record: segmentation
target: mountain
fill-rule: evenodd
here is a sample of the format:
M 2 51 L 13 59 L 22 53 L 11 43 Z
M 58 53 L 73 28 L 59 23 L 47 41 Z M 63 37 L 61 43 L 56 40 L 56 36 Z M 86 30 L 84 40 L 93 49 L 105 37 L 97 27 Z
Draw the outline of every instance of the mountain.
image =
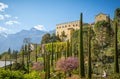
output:
M 35 28 L 33 28 L 29 30 L 23 30 L 15 34 L 12 34 L 0 33 L 0 53 L 2 53 L 8 50 L 8 48 L 12 48 L 10 49 L 14 50 L 12 49 L 16 50 L 20 50 L 20 49 L 23 44 L 24 37 L 25 38 L 30 38 L 30 41 L 33 43 L 40 43 L 42 36 L 47 33 L 55 33 L 55 30 L 47 32 L 45 31 L 39 30 Z

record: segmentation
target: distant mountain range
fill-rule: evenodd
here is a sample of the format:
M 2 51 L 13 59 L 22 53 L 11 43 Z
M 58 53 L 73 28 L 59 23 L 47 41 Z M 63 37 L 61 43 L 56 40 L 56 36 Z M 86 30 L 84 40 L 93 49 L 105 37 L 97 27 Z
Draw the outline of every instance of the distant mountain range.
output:
M 55 30 L 51 31 L 48 32 L 39 30 L 34 28 L 33 28 L 29 30 L 23 30 L 15 34 L 7 34 L 2 32 L 1 34 L 0 32 L 0 53 L 2 53 L 6 51 L 10 48 L 13 50 L 13 49 L 16 50 L 20 50 L 20 49 L 23 44 L 24 37 L 25 38 L 30 38 L 32 43 L 40 43 L 41 40 L 43 35 L 47 33 L 52 33 L 50 34 L 55 33 Z

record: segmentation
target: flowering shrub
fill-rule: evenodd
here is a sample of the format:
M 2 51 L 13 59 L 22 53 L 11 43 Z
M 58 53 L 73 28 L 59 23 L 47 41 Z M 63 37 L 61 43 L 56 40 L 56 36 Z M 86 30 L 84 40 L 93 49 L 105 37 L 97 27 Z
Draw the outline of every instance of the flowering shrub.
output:
M 56 67 L 58 70 L 62 70 L 66 72 L 70 72 L 78 68 L 78 58 L 76 57 L 68 57 L 67 59 L 63 58 L 59 59 L 57 62 Z
M 44 67 L 43 63 L 39 62 L 34 62 L 36 63 L 33 63 L 32 69 L 37 71 L 45 69 L 44 68 Z

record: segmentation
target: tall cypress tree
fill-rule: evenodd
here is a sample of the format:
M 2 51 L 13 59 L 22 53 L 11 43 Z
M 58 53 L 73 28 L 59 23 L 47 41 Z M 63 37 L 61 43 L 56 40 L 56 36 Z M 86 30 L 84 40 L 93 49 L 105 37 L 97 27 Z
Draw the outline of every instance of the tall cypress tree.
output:
M 66 43 L 66 49 L 67 57 L 71 56 L 68 54 L 70 54 L 69 51 L 69 39 Z
M 53 41 L 51 44 L 51 66 L 53 66 L 53 59 L 54 61 L 53 54 L 54 56 L 53 47 Z
M 55 48 L 55 63 L 57 60 L 57 44 L 54 45 L 56 45 Z
M 26 61 L 27 63 L 27 68 L 29 74 L 29 57 L 28 46 L 29 45 L 25 44 L 25 53 L 27 57 Z
M 23 45 L 22 48 L 22 64 L 24 67 L 24 50 L 25 50 Z
M 45 79 L 49 79 L 50 77 L 50 52 L 47 52 L 46 55 L 46 68 L 45 73 L 46 71 L 45 75 Z
M 114 44 L 115 44 L 114 47 L 115 47 L 114 56 L 114 71 L 115 73 L 119 73 L 119 69 L 118 56 L 118 51 L 117 38 L 117 29 L 118 31 L 117 26 L 117 22 L 115 20 L 115 37 L 114 35 L 115 39 Z
M 87 77 L 90 79 L 91 79 L 91 28 L 90 26 L 88 33 L 88 70 Z
M 36 54 L 35 57 L 37 63 L 37 44 L 35 44 L 35 52 Z
M 78 53 L 79 63 L 79 73 L 80 77 L 85 77 L 84 63 L 84 59 L 83 48 L 83 35 L 82 31 L 83 27 L 82 29 L 83 26 L 82 21 L 82 12 L 80 15 L 80 27 L 79 40 L 79 46 L 78 51 L 79 49 Z
M 12 60 L 11 53 L 11 49 L 9 47 L 8 51 L 10 63 L 10 69 L 11 71 L 12 64 Z
M 6 55 L 5 57 L 5 71 L 6 69 Z
M 30 59 L 31 49 L 30 42 L 28 45 L 28 60 L 30 64 Z
M 27 60 L 27 64 L 28 72 L 29 74 L 29 70 L 30 58 L 31 49 L 30 46 L 30 42 L 27 47 L 28 51 Z

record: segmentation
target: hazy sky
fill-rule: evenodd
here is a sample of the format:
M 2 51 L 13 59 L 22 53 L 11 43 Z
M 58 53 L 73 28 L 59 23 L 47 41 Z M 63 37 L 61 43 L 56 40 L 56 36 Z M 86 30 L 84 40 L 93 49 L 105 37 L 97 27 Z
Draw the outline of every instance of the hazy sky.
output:
M 112 19 L 114 16 L 114 10 L 119 7 L 120 9 L 120 0 L 0 0 L 0 32 L 13 33 L 15 33 L 20 31 L 24 29 L 26 30 L 26 29 L 28 30 L 34 27 L 40 30 L 47 30 L 47 31 L 55 29 L 56 25 L 57 24 L 71 21 L 78 20 L 79 20 L 79 16 L 81 12 L 83 12 L 83 16 L 84 22 L 90 23 L 94 22 L 94 18 L 97 14 L 103 12 L 101 13 L 109 14 L 111 17 Z

